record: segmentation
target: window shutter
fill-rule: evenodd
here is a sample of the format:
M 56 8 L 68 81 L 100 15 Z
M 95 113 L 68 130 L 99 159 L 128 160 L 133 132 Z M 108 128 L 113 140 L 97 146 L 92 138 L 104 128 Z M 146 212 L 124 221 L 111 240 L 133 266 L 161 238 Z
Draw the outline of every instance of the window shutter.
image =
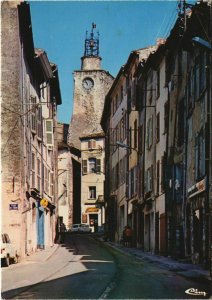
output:
M 149 149 L 149 120 L 147 121 L 146 134 L 146 148 Z
M 45 120 L 46 124 L 46 142 L 48 146 L 53 146 L 53 120 L 49 119 L 50 120 Z
M 82 160 L 82 172 L 83 174 L 87 174 L 87 160 Z
M 198 177 L 198 171 L 199 167 L 198 162 L 198 137 L 196 137 L 195 140 L 195 179 L 199 178 Z
M 91 149 L 95 149 L 96 147 L 96 141 L 94 140 L 89 140 L 88 143 L 88 148 Z
M 202 158 L 201 165 L 202 175 L 205 175 L 205 158 L 204 160 L 205 156 L 205 138 L 203 135 L 202 144 Z
M 36 111 L 37 109 L 36 104 L 37 100 L 36 102 L 36 97 L 31 96 L 30 98 L 31 106 L 32 104 L 31 115 L 31 130 L 35 133 L 36 133 L 37 125 Z
M 96 170 L 97 172 L 101 172 L 101 159 L 97 159 L 96 162 Z
M 145 171 L 144 178 L 144 192 L 146 193 L 148 190 L 148 173 L 149 172 Z
M 149 131 L 150 129 L 149 137 L 150 135 L 149 140 L 149 146 L 150 148 L 153 142 L 153 116 L 151 116 L 150 121 L 150 126 Z

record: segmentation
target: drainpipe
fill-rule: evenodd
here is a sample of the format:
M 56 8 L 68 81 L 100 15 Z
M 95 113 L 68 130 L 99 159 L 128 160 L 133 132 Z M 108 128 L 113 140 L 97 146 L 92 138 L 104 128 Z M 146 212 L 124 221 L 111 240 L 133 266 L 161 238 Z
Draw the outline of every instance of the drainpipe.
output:
M 187 176 L 187 154 L 188 132 L 187 113 L 187 101 L 185 101 L 184 106 L 184 138 L 183 157 L 183 200 L 182 198 L 183 204 L 182 214 L 183 230 L 184 248 L 184 257 L 187 253 L 187 249 L 186 244 L 187 239 L 186 222 L 187 218 L 186 213 L 187 210 L 186 209 L 187 197 L 186 199 L 187 194 L 186 190 Z
M 209 102 L 209 113 L 208 117 L 209 125 L 209 199 L 209 248 L 209 254 L 210 272 L 210 276 L 212 279 L 212 83 L 212 50 L 210 50 L 209 55 L 209 86 L 208 100 Z M 210 24 L 212 27 L 212 1 L 210 1 Z M 212 36 L 210 36 L 210 44 L 212 47 Z

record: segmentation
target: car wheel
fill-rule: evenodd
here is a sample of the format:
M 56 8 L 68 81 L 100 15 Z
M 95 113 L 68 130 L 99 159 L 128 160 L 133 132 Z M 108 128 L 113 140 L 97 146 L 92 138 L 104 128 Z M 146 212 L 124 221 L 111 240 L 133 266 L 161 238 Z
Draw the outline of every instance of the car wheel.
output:
M 14 264 L 18 263 L 18 257 L 16 255 L 14 258 L 13 256 L 12 263 Z
M 2 258 L 2 266 L 7 267 L 9 267 L 10 263 L 10 257 L 8 256 L 9 257 Z

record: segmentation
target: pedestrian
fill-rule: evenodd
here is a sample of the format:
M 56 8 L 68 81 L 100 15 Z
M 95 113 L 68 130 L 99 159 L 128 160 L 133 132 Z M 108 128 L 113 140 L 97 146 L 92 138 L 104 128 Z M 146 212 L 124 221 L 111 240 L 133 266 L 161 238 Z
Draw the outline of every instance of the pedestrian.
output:
M 122 235 L 121 244 L 122 242 L 123 246 L 126 246 L 126 241 L 127 243 L 126 238 L 126 232 L 127 226 L 125 226 L 123 231 Z
M 132 230 L 130 226 L 126 226 L 125 232 L 126 238 L 126 245 L 127 247 L 131 247 L 132 245 Z
M 61 223 L 60 228 L 60 232 L 61 238 L 60 242 L 63 243 L 65 242 L 65 234 L 67 230 L 66 231 L 66 227 L 64 223 Z

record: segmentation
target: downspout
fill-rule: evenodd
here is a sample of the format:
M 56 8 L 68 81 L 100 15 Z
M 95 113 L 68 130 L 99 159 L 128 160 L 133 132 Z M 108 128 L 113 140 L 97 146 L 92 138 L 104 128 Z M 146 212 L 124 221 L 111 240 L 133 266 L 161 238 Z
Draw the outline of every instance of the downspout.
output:
M 187 105 L 186 96 L 184 99 L 184 138 L 183 157 L 183 200 L 182 198 L 183 204 L 182 214 L 183 230 L 184 248 L 184 256 L 186 256 L 187 252 L 186 241 L 187 241 L 186 222 L 187 221 L 186 206 L 187 198 L 186 200 L 187 191 L 186 193 L 187 175 L 187 155 L 188 137 L 188 132 Z
M 165 166 L 164 169 L 164 175 L 165 187 L 164 185 L 165 193 L 165 214 L 166 232 L 166 254 L 167 256 L 170 255 L 170 251 L 169 235 L 168 230 L 170 230 L 168 225 L 168 201 L 169 201 L 167 193 L 167 186 L 166 182 L 167 178 L 167 174 L 168 158 L 168 152 L 169 146 L 168 148 L 169 142 L 169 122 L 167 122 L 168 124 L 166 136 L 166 153 L 164 161 Z M 167 95 L 168 101 L 167 99 L 168 105 L 167 103 L 168 109 L 167 107 L 168 112 L 168 116 L 170 114 L 169 109 L 170 111 L 170 94 L 168 86 L 167 87 Z

